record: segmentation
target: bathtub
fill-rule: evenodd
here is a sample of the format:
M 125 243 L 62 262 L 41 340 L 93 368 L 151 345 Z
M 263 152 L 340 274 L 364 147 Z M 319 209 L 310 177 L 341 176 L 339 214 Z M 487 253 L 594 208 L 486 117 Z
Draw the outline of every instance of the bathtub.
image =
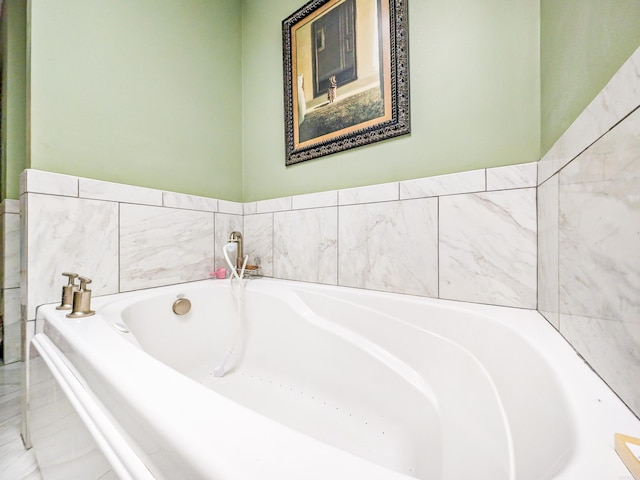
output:
M 212 280 L 94 298 L 95 316 L 72 320 L 49 304 L 37 311 L 37 333 L 30 344 L 28 374 L 28 434 L 45 479 L 91 478 L 152 479 L 475 479 L 479 480 L 604 479 L 631 479 L 612 447 L 614 431 L 640 436 L 640 422 L 537 312 L 271 279 L 245 280 L 241 312 L 227 280 Z M 181 297 L 191 301 L 191 311 L 177 316 L 171 306 Z M 223 377 L 213 374 L 227 356 Z

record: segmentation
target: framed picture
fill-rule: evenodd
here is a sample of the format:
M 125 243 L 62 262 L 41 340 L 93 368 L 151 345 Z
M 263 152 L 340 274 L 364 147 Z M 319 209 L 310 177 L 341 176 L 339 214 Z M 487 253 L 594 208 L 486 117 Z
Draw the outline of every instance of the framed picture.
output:
M 407 0 L 312 0 L 282 22 L 283 48 L 286 165 L 289 165 L 410 133 Z

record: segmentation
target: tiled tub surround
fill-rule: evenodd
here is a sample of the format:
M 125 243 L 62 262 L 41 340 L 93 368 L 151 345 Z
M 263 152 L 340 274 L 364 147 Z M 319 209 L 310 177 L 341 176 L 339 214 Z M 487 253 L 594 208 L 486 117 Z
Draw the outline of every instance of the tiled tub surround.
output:
M 31 170 L 23 172 L 21 199 L 25 225 L 22 293 L 23 319 L 34 320 L 36 305 L 59 301 L 62 271 L 76 271 L 93 279 L 92 289 L 95 296 L 209 278 L 211 270 L 223 265 L 222 248 L 232 230 L 243 231 L 245 248 L 253 263 L 259 258 L 263 275 L 280 278 L 529 308 L 536 308 L 535 164 L 524 164 L 400 182 L 268 200 L 242 204 Z
M 3 329 L 2 356 L 4 363 L 11 363 L 21 360 L 21 333 L 20 310 L 20 215 L 19 202 L 15 200 L 4 200 L 0 205 L 0 255 L 2 261 L 0 273 L 0 314 L 3 320 Z
M 539 163 L 540 184 L 538 188 L 539 264 L 538 280 L 539 310 L 564 336 L 636 414 L 640 414 L 640 312 L 640 48 L 620 70 L 600 94 Z
M 238 203 L 93 180 L 27 169 L 22 175 L 23 241 L 21 299 L 27 341 L 33 334 L 36 305 L 59 301 L 64 271 L 74 271 L 92 278 L 91 289 L 96 296 L 208 278 L 220 260 L 213 253 L 221 250 L 231 229 L 242 230 L 242 204 Z
M 263 272 L 273 271 L 274 277 L 434 297 L 536 309 L 536 165 L 531 164 L 492 168 L 435 177 L 247 203 L 244 210 L 245 242 L 262 261 Z

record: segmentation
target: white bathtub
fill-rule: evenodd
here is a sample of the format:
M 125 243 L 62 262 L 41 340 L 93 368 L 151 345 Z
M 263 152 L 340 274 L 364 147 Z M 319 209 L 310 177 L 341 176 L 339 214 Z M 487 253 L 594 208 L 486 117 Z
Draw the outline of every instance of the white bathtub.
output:
M 227 281 L 212 280 L 93 299 L 96 316 L 70 320 L 50 305 L 38 308 L 38 332 L 31 343 L 29 375 L 30 435 L 44 478 L 263 479 L 430 479 L 455 480 L 630 479 L 613 449 L 613 433 L 619 431 L 640 437 L 640 423 L 537 312 L 267 279 L 249 281 L 245 290 L 246 320 L 244 349 L 237 348 L 224 378 L 212 375 L 231 343 L 237 319 Z M 172 312 L 172 304 L 182 294 L 192 302 L 191 312 L 180 317 Z

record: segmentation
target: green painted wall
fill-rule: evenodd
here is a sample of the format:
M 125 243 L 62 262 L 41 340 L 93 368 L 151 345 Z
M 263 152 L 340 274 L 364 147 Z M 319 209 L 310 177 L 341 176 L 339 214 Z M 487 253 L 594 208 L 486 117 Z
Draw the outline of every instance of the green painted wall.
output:
M 281 21 L 303 4 L 302 0 L 243 0 L 243 100 L 244 200 L 250 201 L 288 195 L 393 181 L 516 163 L 535 161 L 539 158 L 540 121 L 539 52 L 539 3 L 531 0 L 415 0 L 409 1 L 409 19 L 412 125 L 411 135 L 287 167 L 284 163 L 284 125 L 282 81 Z
M 412 135 L 288 167 L 284 167 L 281 21 L 303 4 L 300 0 L 100 0 L 5 0 L 3 31 L 3 71 L 4 79 L 2 197 L 18 198 L 18 174 L 26 167 L 194 194 L 245 201 L 400 180 L 538 160 L 640 44 L 640 2 L 636 0 L 492 0 L 409 0 Z M 29 5 L 30 50 L 29 79 L 24 76 L 24 22 L 7 21 L 7 15 L 25 16 L 25 5 Z M 26 82 L 30 79 L 28 118 L 24 117 Z M 25 137 L 30 133 L 30 140 L 25 151 Z
M 606 84 L 617 70 L 640 45 L 640 0 L 541 0 L 541 153 L 546 153 L 555 142 Z
M 242 198 L 241 91 L 242 16 L 240 0 L 30 0 L 30 61 L 31 69 L 30 110 L 31 134 L 29 167 L 36 169 L 193 194 L 238 200 Z
M 19 199 L 19 175 L 26 166 L 26 13 L 26 2 L 22 0 L 3 0 L 1 27 L 2 91 L 1 97 L 2 101 L 2 130 L 1 167 L 1 187 L 0 199 Z

